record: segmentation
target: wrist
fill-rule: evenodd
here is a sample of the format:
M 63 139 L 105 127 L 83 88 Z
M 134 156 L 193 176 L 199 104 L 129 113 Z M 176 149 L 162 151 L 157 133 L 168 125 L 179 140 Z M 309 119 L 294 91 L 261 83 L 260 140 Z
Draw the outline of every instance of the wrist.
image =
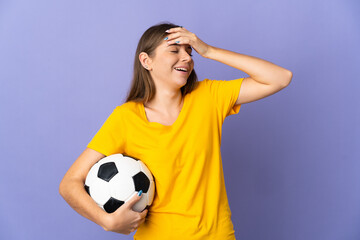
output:
M 209 45 L 208 46 L 206 53 L 204 55 L 205 58 L 211 59 L 211 56 L 214 50 L 214 47 Z
M 106 231 L 110 231 L 112 228 L 112 224 L 111 215 L 105 212 L 103 213 L 102 213 L 99 219 L 99 223 L 98 224 Z

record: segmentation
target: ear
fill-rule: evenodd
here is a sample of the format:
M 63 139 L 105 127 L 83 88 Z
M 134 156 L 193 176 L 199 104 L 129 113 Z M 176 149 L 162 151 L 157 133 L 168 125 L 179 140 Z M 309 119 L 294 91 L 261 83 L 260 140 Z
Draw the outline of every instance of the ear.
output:
M 143 52 L 142 51 L 139 55 L 139 58 L 140 62 L 144 68 L 145 68 L 149 70 L 151 69 L 151 63 L 152 63 L 151 59 L 148 55 L 147 53 Z M 147 65 L 147 68 L 146 67 Z

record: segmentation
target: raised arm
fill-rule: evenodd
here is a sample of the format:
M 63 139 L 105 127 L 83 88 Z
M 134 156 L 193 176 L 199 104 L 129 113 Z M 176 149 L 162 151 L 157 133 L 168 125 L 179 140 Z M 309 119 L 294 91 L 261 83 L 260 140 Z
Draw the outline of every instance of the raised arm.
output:
M 166 39 L 168 44 L 188 44 L 192 46 L 197 53 L 206 58 L 218 61 L 247 73 L 251 77 L 248 77 L 243 80 L 239 95 L 235 105 L 255 101 L 275 93 L 286 87 L 290 82 L 292 78 L 292 72 L 284 68 L 262 59 L 238 53 L 223 49 L 208 45 L 200 39 L 193 33 L 182 27 L 172 28 L 167 31 L 169 34 Z
M 288 86 L 292 78 L 292 72 L 286 69 L 265 60 L 251 56 L 246 55 L 215 47 L 209 46 L 207 53 L 205 55 L 206 58 L 212 59 L 238 69 L 246 73 L 251 76 L 244 79 L 241 86 L 239 95 L 235 105 L 251 102 L 264 98 L 273 94 Z

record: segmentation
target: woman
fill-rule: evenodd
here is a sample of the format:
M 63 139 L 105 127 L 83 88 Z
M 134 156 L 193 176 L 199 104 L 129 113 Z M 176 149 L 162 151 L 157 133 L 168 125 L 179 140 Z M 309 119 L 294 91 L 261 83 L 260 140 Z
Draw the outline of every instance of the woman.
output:
M 164 23 L 150 27 L 141 37 L 136 51 L 132 84 L 125 103 L 116 107 L 83 152 L 66 173 L 60 185 L 60 193 L 69 204 L 80 214 L 101 226 L 106 230 L 126 234 L 137 231 L 133 239 L 235 239 L 234 231 L 225 187 L 220 150 L 221 138 L 221 128 L 224 120 L 227 116 L 238 113 L 242 104 L 258 100 L 278 92 L 289 84 L 293 74 L 288 70 L 261 59 L 233 52 L 208 45 L 187 29 L 170 23 Z M 92 165 L 102 158 L 115 153 L 121 153 L 142 160 L 148 167 L 154 176 L 156 187 L 156 192 L 152 205 L 141 213 L 135 212 L 130 208 L 143 196 L 135 196 L 113 213 L 109 214 L 100 209 L 84 190 L 85 178 Z M 192 58 L 192 48 L 203 57 L 218 61 L 247 73 L 250 77 L 228 81 L 207 79 L 198 83 Z

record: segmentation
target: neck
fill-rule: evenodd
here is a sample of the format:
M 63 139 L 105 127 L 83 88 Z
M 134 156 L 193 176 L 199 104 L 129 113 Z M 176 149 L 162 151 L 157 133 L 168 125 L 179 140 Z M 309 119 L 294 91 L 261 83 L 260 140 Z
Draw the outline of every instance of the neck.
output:
M 180 90 L 176 92 L 170 92 L 160 91 L 162 92 L 156 94 L 154 98 L 149 102 L 143 105 L 146 107 L 154 111 L 161 113 L 165 115 L 172 115 L 175 113 L 173 112 L 178 113 L 182 107 L 183 102 L 183 98 Z

